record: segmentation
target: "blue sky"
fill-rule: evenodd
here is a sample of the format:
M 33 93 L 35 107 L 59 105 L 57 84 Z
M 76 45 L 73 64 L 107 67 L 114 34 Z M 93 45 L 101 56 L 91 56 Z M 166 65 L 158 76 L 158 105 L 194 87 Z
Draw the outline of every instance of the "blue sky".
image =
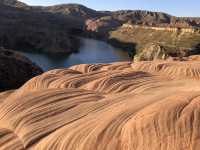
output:
M 19 0 L 28 4 L 33 5 L 51 5 L 65 3 L 77 3 L 82 4 L 90 8 L 96 9 L 99 10 L 110 10 L 129 9 L 134 9 L 132 10 L 138 9 L 155 11 L 159 11 L 168 13 L 177 16 L 193 16 L 200 17 L 200 0 Z

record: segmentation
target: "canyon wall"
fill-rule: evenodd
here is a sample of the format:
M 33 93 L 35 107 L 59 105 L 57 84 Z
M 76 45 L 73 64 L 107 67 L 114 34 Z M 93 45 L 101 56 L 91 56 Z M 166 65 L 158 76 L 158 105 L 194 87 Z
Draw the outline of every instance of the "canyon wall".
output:
M 127 24 L 123 24 L 122 27 L 123 28 L 135 29 L 136 28 L 149 29 L 158 31 L 162 31 L 177 32 L 185 34 L 184 33 L 200 34 L 200 28 L 196 27 L 190 27 L 186 28 L 185 26 L 185 28 L 173 27 L 155 27 L 151 26 L 135 25 Z

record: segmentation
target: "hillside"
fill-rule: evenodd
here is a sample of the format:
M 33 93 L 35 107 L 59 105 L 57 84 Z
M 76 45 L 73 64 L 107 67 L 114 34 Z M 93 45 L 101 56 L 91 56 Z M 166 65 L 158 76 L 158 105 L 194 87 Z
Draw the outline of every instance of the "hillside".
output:
M 79 4 L 63 4 L 51 6 L 44 7 L 42 6 L 29 6 L 19 1 L 15 0 L 4 0 L 0 2 L 3 3 L 7 5 L 16 7 L 18 5 L 24 6 L 20 8 L 22 8 L 31 10 L 35 11 L 39 11 L 48 12 L 56 14 L 61 14 L 70 17 L 79 17 L 78 19 L 86 21 L 87 19 L 91 19 L 94 22 L 103 20 L 102 21 L 106 21 L 110 22 L 112 20 L 116 20 L 121 24 L 129 22 L 129 23 L 147 25 L 151 26 L 160 25 L 185 27 L 192 26 L 200 26 L 200 19 L 198 18 L 186 17 L 176 17 L 165 13 L 159 12 L 154 12 L 142 10 L 130 10 L 108 11 L 97 11 L 95 10 Z M 112 22 L 107 24 L 109 25 L 107 26 L 112 26 Z M 104 20 L 104 18 L 107 18 L 107 20 Z
M 133 25 L 127 26 L 123 26 L 114 31 L 110 32 L 109 38 L 111 41 L 118 41 L 121 43 L 131 43 L 134 45 L 136 45 L 135 48 L 137 55 L 136 57 L 143 53 L 143 49 L 148 48 L 150 43 L 151 44 L 156 44 L 161 46 L 165 48 L 165 54 L 170 56 L 177 57 L 184 57 L 189 55 L 198 54 L 200 53 L 199 45 L 200 43 L 200 30 L 198 29 L 187 28 L 183 29 L 175 28 L 170 28 L 162 27 L 163 28 L 156 27 L 151 27 L 137 26 Z
M 59 13 L 61 14 L 70 16 L 75 17 L 79 17 L 79 19 L 85 19 L 83 20 L 87 19 L 92 18 L 102 17 L 108 14 L 105 12 L 98 11 L 88 8 L 85 6 L 78 4 L 60 4 L 62 5 L 58 5 L 43 7 L 38 7 L 38 9 L 41 8 L 41 10 L 48 12 L 55 13 Z M 37 9 L 36 7 L 35 9 Z
M 34 77 L 43 73 L 42 69 L 38 66 L 32 62 L 27 58 L 19 53 L 18 53 L 14 51 L 5 49 L 1 47 L 0 48 L 0 92 L 8 90 L 13 90 L 18 88 L 21 86 L 30 79 Z
M 71 28 L 75 28 L 80 25 L 80 22 L 70 18 L 66 16 L 51 14 L 53 13 L 42 12 L 38 12 L 21 8 L 0 4 L 0 18 L 1 22 L 0 27 L 0 46 L 10 49 L 17 50 L 36 51 L 52 53 L 56 53 L 59 52 L 68 54 L 77 50 L 79 40 L 74 37 L 70 34 Z M 73 24 L 70 23 L 73 22 Z
M 200 27 L 200 18 L 185 17 L 185 18 L 178 17 L 172 16 L 168 14 L 159 12 L 155 12 L 138 10 L 121 10 L 123 11 L 110 12 L 110 14 L 106 15 L 106 16 L 88 20 L 86 25 L 88 30 L 90 31 L 94 31 L 100 34 L 104 34 L 121 26 L 125 23 L 128 23 L 136 25 L 156 26 L 165 27 Z M 117 22 L 118 24 L 114 23 Z
M 173 28 L 181 29 L 200 28 L 200 18 L 185 17 L 183 18 L 170 15 L 165 13 L 137 10 L 102 11 L 97 11 L 78 4 L 63 4 L 52 6 L 43 7 L 41 6 L 29 6 L 16 0 L 3 0 L 1 5 L 0 12 L 0 18 L 2 22 L 0 26 L 1 31 L 0 38 L 0 45 L 12 49 L 31 50 L 49 52 L 63 52 L 68 54 L 77 50 L 79 41 L 73 35 L 90 36 L 92 39 L 97 37 L 102 40 L 106 40 L 114 45 L 128 50 L 133 55 L 136 53 L 140 53 L 143 49 L 147 49 L 147 46 L 151 44 L 157 44 L 165 49 L 167 55 L 174 56 L 187 56 L 191 54 L 199 54 L 199 49 L 200 39 L 198 33 L 187 33 L 176 31 L 178 32 L 169 32 L 168 29 Z M 130 24 L 134 26 L 139 26 L 136 28 L 124 28 L 123 24 Z M 166 30 L 159 31 L 151 28 L 166 28 Z M 11 36 L 13 32 L 16 32 L 15 36 Z M 150 28 L 143 28 L 144 26 Z
M 24 8 L 28 7 L 28 5 L 22 2 L 15 0 L 1 0 L 0 3 L 0 4 L 9 5 L 7 6 L 12 6 L 20 8 Z

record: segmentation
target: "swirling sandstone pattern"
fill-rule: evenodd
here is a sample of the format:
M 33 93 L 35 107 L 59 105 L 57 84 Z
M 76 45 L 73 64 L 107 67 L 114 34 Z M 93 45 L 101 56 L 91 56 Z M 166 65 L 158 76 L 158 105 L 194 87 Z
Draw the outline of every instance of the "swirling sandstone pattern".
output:
M 47 72 L 30 80 L 22 87 L 14 91 L 5 92 L 0 94 L 0 149 L 3 150 L 198 150 L 200 146 L 200 80 L 200 63 L 197 61 L 167 61 L 141 62 L 134 64 L 127 62 L 108 64 L 77 65 L 67 69 L 58 69 Z

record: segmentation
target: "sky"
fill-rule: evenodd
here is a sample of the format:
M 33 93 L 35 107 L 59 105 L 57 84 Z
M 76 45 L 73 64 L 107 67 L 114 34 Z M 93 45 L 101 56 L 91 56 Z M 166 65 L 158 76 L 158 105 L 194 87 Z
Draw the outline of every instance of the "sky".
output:
M 100 10 L 120 10 L 124 9 L 135 10 L 147 10 L 154 11 L 163 12 L 176 16 L 183 16 L 200 17 L 200 0 L 19 0 L 26 3 L 30 5 L 42 5 L 46 6 L 51 5 L 66 3 L 76 3 L 81 4 L 93 9 Z

